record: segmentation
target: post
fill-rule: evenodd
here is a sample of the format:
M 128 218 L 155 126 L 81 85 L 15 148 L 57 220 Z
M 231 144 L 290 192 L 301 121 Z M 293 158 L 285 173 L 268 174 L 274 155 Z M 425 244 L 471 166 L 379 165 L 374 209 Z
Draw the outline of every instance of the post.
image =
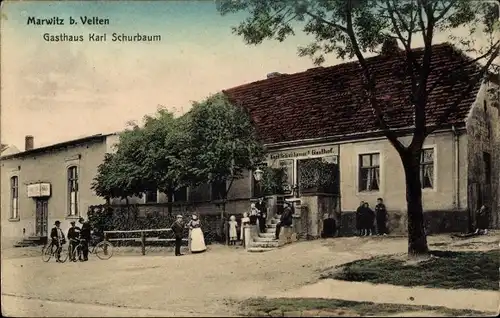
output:
M 145 233 L 144 231 L 141 231 L 141 241 L 142 251 L 142 255 L 145 255 L 145 244 L 146 240 Z
M 108 255 L 108 251 L 107 250 L 108 245 L 106 244 L 104 244 L 104 255 Z M 108 239 L 108 235 L 105 231 L 104 233 L 104 241 L 107 241 Z
M 242 230 L 244 231 L 243 237 L 244 241 L 244 248 L 247 249 L 250 247 L 251 237 L 251 229 L 252 225 L 244 225 Z

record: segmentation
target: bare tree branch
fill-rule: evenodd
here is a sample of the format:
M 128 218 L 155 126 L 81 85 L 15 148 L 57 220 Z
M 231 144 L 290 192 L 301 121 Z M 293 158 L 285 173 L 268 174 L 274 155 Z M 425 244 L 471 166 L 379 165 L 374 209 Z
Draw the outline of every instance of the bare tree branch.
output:
M 364 77 L 366 82 L 364 86 L 376 118 L 381 129 L 391 143 L 399 153 L 403 153 L 406 149 L 398 139 L 396 134 L 392 131 L 383 118 L 383 114 L 375 95 L 375 80 L 372 76 L 357 41 L 353 27 L 352 14 L 352 0 L 349 0 L 346 7 L 346 26 L 345 30 L 351 42 L 353 49 L 362 69 Z
M 450 2 L 447 7 L 446 5 L 438 16 L 434 18 L 434 21 L 437 22 L 441 20 L 450 10 L 458 1 L 459 0 L 450 0 Z M 436 7 L 435 8 L 434 6 L 433 11 L 435 11 Z M 435 2 L 438 3 L 440 2 Z
M 442 85 L 445 81 L 451 79 L 455 75 L 462 73 L 464 69 L 473 64 L 477 63 L 484 58 L 491 54 L 493 61 L 498 55 L 493 54 L 498 48 L 500 45 L 500 40 L 499 40 L 489 48 L 487 52 L 475 58 L 470 60 L 463 64 L 458 68 L 455 69 L 451 72 L 444 73 L 431 85 L 427 91 L 427 94 L 430 95 L 438 85 Z M 494 65 L 491 61 L 490 66 Z
M 469 84 L 466 89 L 462 91 L 460 95 L 451 106 L 447 108 L 443 114 L 439 117 L 433 128 L 428 130 L 425 135 L 427 135 L 431 133 L 442 126 L 442 125 L 456 108 L 463 100 L 472 90 L 477 83 L 483 79 L 488 72 L 489 67 L 492 65 L 493 61 L 498 55 L 500 51 L 500 45 L 497 46 L 491 57 L 474 78 L 469 81 Z
M 418 10 L 419 24 L 423 30 L 422 33 L 424 44 L 424 51 L 422 61 L 422 66 L 419 75 L 420 75 L 418 85 L 415 94 L 415 128 L 412 140 L 409 147 L 412 150 L 421 148 L 426 135 L 426 117 L 425 110 L 428 96 L 426 90 L 429 75 L 431 71 L 432 49 L 432 45 L 434 26 L 434 19 L 432 9 L 427 0 L 417 0 L 418 6 Z M 425 25 L 422 11 L 425 12 L 427 20 L 427 25 Z
M 405 48 L 407 60 L 409 65 L 407 69 L 409 73 L 411 81 L 412 93 L 411 99 L 414 104 L 415 100 L 415 93 L 417 89 L 417 79 L 415 75 L 414 68 L 418 73 L 421 68 L 414 56 L 411 44 L 414 23 L 413 22 L 413 12 L 411 13 L 412 19 L 410 22 L 410 26 L 407 26 L 403 18 L 399 13 L 396 8 L 391 5 L 390 0 L 386 0 L 387 9 L 390 15 L 390 19 L 394 28 L 396 33 L 403 44 Z M 395 13 L 403 25 L 403 27 L 408 34 L 408 38 L 404 38 L 400 30 L 397 22 L 395 17 Z
M 347 33 L 347 29 L 344 27 L 336 23 L 326 20 L 323 18 L 317 15 L 310 12 L 311 11 L 306 11 L 305 14 L 326 24 L 330 26 L 338 29 L 342 31 Z

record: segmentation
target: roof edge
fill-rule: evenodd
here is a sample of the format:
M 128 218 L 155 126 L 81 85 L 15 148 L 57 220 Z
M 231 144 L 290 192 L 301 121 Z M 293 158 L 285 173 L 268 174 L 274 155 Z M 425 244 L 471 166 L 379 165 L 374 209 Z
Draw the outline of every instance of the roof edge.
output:
M 361 132 L 351 134 L 330 136 L 326 137 L 313 138 L 272 143 L 264 144 L 265 148 L 268 150 L 273 150 L 288 147 L 308 146 L 320 143 L 343 142 L 347 142 L 360 139 L 371 138 L 385 137 L 384 132 L 380 130 L 375 131 Z M 463 123 L 444 125 L 432 132 L 434 133 L 445 132 L 450 130 L 453 126 L 460 130 L 464 130 L 466 126 L 465 120 Z M 413 132 L 414 127 L 402 127 L 404 128 L 390 129 L 399 137 L 403 137 Z M 430 129 L 435 127 L 429 126 Z
M 104 139 L 109 136 L 119 134 L 117 133 L 108 133 L 106 134 L 97 134 L 66 141 L 46 146 L 32 149 L 27 151 L 24 151 L 9 155 L 4 156 L 0 156 L 0 160 L 5 160 L 14 158 L 21 157 L 54 149 L 70 146 L 75 144 L 89 142 L 95 140 Z

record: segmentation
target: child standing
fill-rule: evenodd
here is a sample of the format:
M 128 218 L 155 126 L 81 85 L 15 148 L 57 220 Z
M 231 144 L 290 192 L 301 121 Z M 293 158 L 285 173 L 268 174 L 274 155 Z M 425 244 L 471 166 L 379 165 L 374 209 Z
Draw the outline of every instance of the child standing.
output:
M 237 240 L 237 223 L 236 219 L 234 215 L 231 215 L 229 223 L 229 245 L 235 245 Z

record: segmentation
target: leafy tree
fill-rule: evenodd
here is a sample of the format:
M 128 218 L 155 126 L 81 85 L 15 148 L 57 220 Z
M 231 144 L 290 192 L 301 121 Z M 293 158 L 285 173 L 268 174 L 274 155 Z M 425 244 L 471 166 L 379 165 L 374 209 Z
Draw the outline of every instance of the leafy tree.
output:
M 185 130 L 180 128 L 171 112 L 163 108 L 159 108 L 154 116 L 144 116 L 144 126 L 142 130 L 144 140 L 142 144 L 136 146 L 142 155 L 138 162 L 140 162 L 143 187 L 148 190 L 158 190 L 167 194 L 168 202 L 172 202 L 173 195 L 174 191 L 180 187 L 180 183 L 181 171 L 178 165 L 183 145 L 181 137 Z M 169 211 L 171 214 L 171 206 L 169 206 Z
M 315 1 L 297 0 L 269 0 L 225 1 L 218 1 L 218 10 L 222 15 L 244 11 L 250 14 L 239 25 L 233 28 L 233 33 L 244 38 L 247 44 L 260 44 L 265 39 L 273 39 L 281 42 L 300 28 L 314 39 L 312 43 L 298 50 L 298 55 L 312 57 L 317 65 L 324 62 L 324 54 L 336 53 L 339 58 L 357 58 L 363 75 L 364 93 L 365 101 L 370 104 L 379 127 L 400 155 L 405 173 L 408 222 L 408 256 L 428 255 L 428 247 L 423 221 L 422 195 L 419 165 L 423 142 L 432 129 L 427 125 L 425 112 L 429 94 L 436 86 L 428 83 L 433 55 L 433 40 L 437 32 L 451 33 L 455 29 L 469 30 L 468 38 L 451 37 L 451 41 L 456 45 L 464 46 L 470 51 L 475 51 L 478 57 L 451 74 L 444 74 L 438 83 L 468 76 L 465 70 L 475 66 L 478 61 L 483 65 L 478 75 L 467 79 L 469 83 L 469 89 L 462 92 L 442 117 L 443 121 L 484 76 L 499 53 L 498 28 L 498 5 L 488 2 L 461 0 L 322 0 Z M 392 102 L 390 97 L 380 101 L 376 96 L 377 75 L 366 61 L 365 54 L 377 52 L 381 44 L 388 39 L 396 40 L 404 48 L 406 65 L 404 69 L 410 79 L 408 102 L 414 106 L 415 122 L 411 143 L 407 146 L 403 145 L 394 131 L 388 125 L 384 119 L 383 108 Z M 490 35 L 489 45 L 481 50 L 476 50 L 474 40 L 478 30 Z M 420 38 L 424 44 L 422 57 L 417 57 L 413 48 L 416 38 Z
M 194 186 L 205 183 L 220 184 L 226 184 L 225 188 L 218 193 L 218 200 L 222 206 L 222 216 L 225 217 L 225 208 L 228 194 L 235 179 L 243 178 L 243 171 L 252 169 L 263 160 L 264 151 L 262 145 L 258 142 L 256 134 L 248 115 L 242 109 L 232 105 L 224 94 L 216 94 L 199 103 L 195 102 L 191 110 L 186 117 L 185 125 L 189 135 L 188 146 L 183 156 L 184 160 L 188 160 L 187 167 L 184 174 L 184 180 Z
M 173 192 L 179 187 L 180 177 L 178 162 L 181 145 L 178 141 L 181 137 L 184 130 L 180 130 L 173 115 L 163 108 L 159 108 L 155 115 L 143 117 L 144 126 L 140 127 L 134 123 L 129 124 L 130 128 L 121 133 L 116 153 L 106 155 L 104 162 L 98 168 L 98 173 L 92 186 L 97 195 L 108 198 L 120 198 L 128 200 L 129 196 L 135 195 L 140 197 L 148 190 L 154 191 L 158 190 L 167 194 L 170 203 L 172 200 Z
M 285 188 L 288 184 L 286 172 L 287 174 L 287 169 L 283 167 L 275 168 L 266 166 L 262 168 L 263 172 L 262 180 L 260 182 L 261 186 L 261 190 L 264 195 L 283 195 L 285 192 Z
M 99 196 L 105 198 L 108 202 L 112 198 L 118 198 L 127 200 L 131 196 L 140 196 L 143 191 L 141 168 L 134 159 L 140 155 L 135 155 L 134 145 L 141 142 L 141 132 L 138 126 L 133 126 L 132 129 L 126 130 L 120 134 L 116 152 L 106 154 L 104 160 L 98 167 L 97 174 L 92 183 L 91 188 Z

